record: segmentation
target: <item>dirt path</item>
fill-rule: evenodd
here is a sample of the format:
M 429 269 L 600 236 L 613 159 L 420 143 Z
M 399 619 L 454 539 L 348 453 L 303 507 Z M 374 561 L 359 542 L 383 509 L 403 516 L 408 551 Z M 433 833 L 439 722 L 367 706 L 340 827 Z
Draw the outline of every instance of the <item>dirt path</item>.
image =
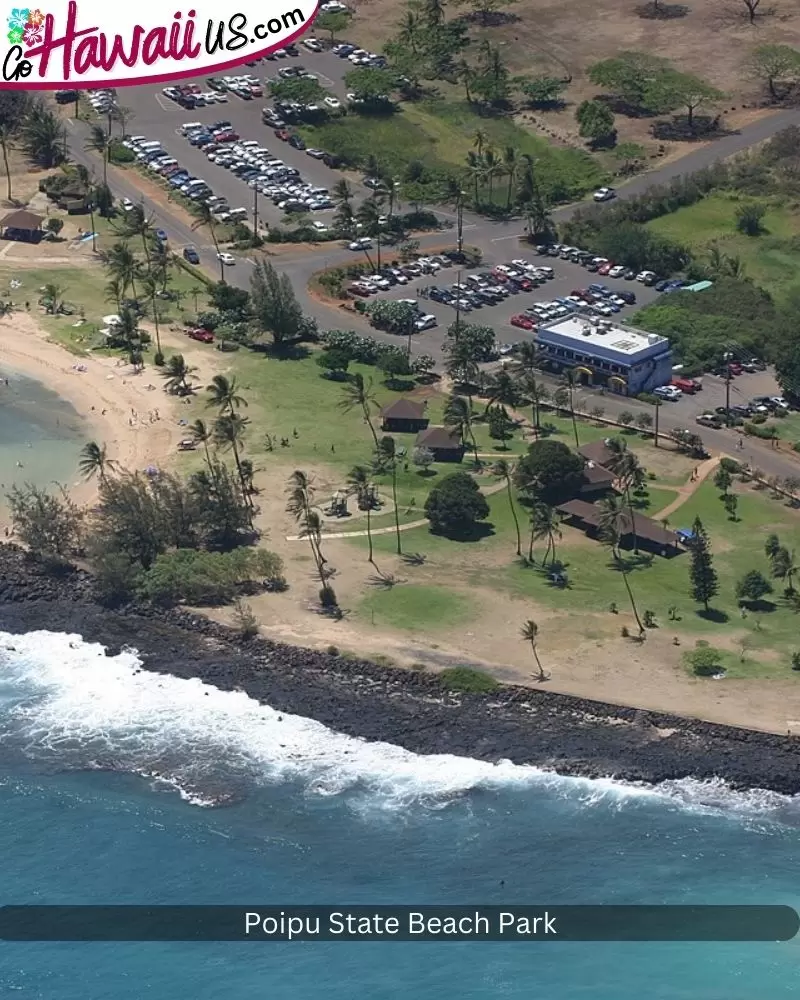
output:
M 677 489 L 677 497 L 660 511 L 652 515 L 652 519 L 658 521 L 666 519 L 688 501 L 688 500 L 705 480 L 718 466 L 723 456 L 719 455 L 706 460 L 699 465 L 696 470 L 696 477 Z

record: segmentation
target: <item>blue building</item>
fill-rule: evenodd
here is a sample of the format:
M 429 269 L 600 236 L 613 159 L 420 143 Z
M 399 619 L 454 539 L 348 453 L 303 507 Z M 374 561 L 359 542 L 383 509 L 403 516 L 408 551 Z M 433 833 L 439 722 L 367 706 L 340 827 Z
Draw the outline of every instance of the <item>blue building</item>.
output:
M 604 319 L 574 316 L 538 327 L 536 339 L 544 367 L 558 373 L 572 371 L 576 382 L 607 386 L 609 390 L 619 394 L 633 396 L 670 383 L 672 378 L 672 353 L 669 341 L 662 336 L 645 332 Z

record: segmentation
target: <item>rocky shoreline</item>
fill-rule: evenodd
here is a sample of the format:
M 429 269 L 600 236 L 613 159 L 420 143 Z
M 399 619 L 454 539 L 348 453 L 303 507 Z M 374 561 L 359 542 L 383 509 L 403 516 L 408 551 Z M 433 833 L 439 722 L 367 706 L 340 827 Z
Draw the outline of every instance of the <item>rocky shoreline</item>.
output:
M 261 639 L 241 642 L 234 632 L 202 616 L 150 608 L 105 609 L 94 601 L 90 576 L 77 570 L 53 578 L 14 545 L 0 545 L 0 631 L 19 633 L 40 629 L 80 634 L 86 640 L 104 644 L 112 655 L 125 645 L 139 649 L 146 670 L 181 677 L 196 677 L 223 690 L 240 690 L 282 712 L 309 717 L 350 736 L 393 743 L 421 754 L 447 753 L 494 761 L 505 759 L 550 769 L 562 774 L 654 783 L 688 777 L 699 779 L 723 778 L 733 789 L 760 788 L 786 794 L 800 793 L 800 739 L 746 730 L 575 698 L 537 689 L 510 687 L 488 695 L 447 694 L 432 674 L 390 668 Z

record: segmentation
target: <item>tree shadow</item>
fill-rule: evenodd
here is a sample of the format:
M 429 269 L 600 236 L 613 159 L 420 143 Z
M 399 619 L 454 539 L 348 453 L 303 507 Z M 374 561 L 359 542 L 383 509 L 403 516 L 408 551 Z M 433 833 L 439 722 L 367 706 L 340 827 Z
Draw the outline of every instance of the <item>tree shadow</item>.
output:
M 624 571 L 630 573 L 647 569 L 651 567 L 655 557 L 649 553 L 637 553 L 629 552 L 616 559 L 613 558 L 609 560 L 608 567 L 620 573 Z
M 776 611 L 777 606 L 775 602 L 762 599 L 753 601 L 744 601 L 740 603 L 746 610 L 755 613 L 768 613 Z
M 265 355 L 271 359 L 281 361 L 291 361 L 304 360 L 310 357 L 311 353 L 309 349 L 305 344 L 298 342 L 292 342 L 278 345 L 258 343 L 250 345 L 250 349 L 254 353 Z
M 688 15 L 690 9 L 687 5 L 681 4 L 671 4 L 657 3 L 656 0 L 649 0 L 651 2 L 639 5 L 635 8 L 635 12 L 640 18 L 650 20 L 673 20 L 682 18 Z
M 663 119 L 655 122 L 651 127 L 651 133 L 653 137 L 661 141 L 681 141 L 685 142 L 702 141 L 738 134 L 739 130 L 727 128 L 723 123 L 722 115 L 714 117 L 702 115 L 694 115 L 691 126 L 686 115 L 675 115 L 668 119 Z
M 478 542 L 495 535 L 495 529 L 493 524 L 489 523 L 476 523 L 463 530 L 443 530 L 435 531 L 431 528 L 431 533 L 455 542 L 470 543 Z
M 704 609 L 698 609 L 696 615 L 706 621 L 718 624 L 724 624 L 730 620 L 730 616 L 725 612 L 715 608 L 709 608 L 708 610 Z

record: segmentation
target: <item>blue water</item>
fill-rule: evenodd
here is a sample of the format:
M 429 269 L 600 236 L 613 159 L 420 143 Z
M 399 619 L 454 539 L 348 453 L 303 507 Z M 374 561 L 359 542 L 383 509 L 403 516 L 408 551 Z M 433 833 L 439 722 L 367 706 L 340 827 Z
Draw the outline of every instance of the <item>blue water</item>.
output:
M 797 903 L 800 808 L 797 802 L 763 792 L 737 796 L 718 784 L 677 783 L 655 791 L 546 775 L 537 771 L 447 757 L 421 758 L 387 745 L 362 743 L 333 734 L 315 723 L 255 706 L 247 697 L 138 671 L 133 654 L 106 659 L 100 650 L 48 632 L 14 639 L 0 634 L 0 850 L 5 861 L 0 903 L 377 903 L 551 904 L 560 903 Z M 0 996 L 70 1000 L 193 1000 L 269 998 L 530 998 L 749 1000 L 797 995 L 798 944 L 392 943 L 0 945 Z M 226 808 L 208 808 L 228 792 L 236 797 Z M 84 769 L 112 765 L 138 774 Z

